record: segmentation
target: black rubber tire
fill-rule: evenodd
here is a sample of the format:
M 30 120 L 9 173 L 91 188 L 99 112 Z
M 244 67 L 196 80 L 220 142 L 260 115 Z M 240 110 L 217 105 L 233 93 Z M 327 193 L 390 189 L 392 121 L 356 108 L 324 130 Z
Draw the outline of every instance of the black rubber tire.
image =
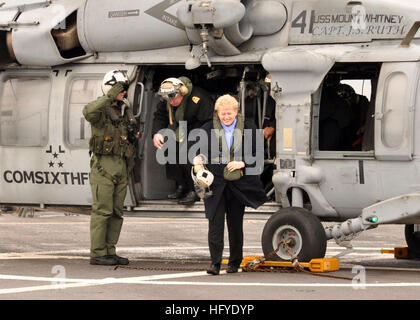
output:
M 414 225 L 412 224 L 408 224 L 410 225 L 405 225 L 405 238 L 409 249 L 410 255 L 412 255 L 416 258 L 420 258 L 420 232 L 414 232 Z
M 264 254 L 266 257 L 276 249 L 273 246 L 273 238 L 277 230 L 283 226 L 291 226 L 299 231 L 302 241 L 302 246 L 297 255 L 298 260 L 302 262 L 308 262 L 312 259 L 317 258 L 324 258 L 326 251 L 327 241 L 325 231 L 320 221 L 316 216 L 306 209 L 294 207 L 290 207 L 286 208 L 283 208 L 278 211 L 269 218 L 264 227 L 262 235 L 262 247 Z M 283 261 L 288 259 L 282 259 L 280 256 L 276 255 L 269 260 L 278 261 Z

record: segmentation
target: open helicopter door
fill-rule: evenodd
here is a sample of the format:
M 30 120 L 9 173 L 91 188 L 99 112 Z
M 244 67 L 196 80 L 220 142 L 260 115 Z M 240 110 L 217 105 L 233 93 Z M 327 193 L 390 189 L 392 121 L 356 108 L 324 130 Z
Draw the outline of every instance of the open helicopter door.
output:
M 153 120 L 153 115 L 160 100 L 153 88 L 154 78 L 155 72 L 153 68 L 141 68 L 137 74 L 132 94 L 132 96 L 129 91 L 129 100 L 132 101 L 134 113 L 137 120 L 139 137 L 137 147 L 134 170 L 129 184 L 131 193 L 132 202 L 138 205 L 145 200 L 155 200 L 166 199 L 168 193 L 172 192 L 175 188 L 174 181 L 167 181 L 165 166 L 158 163 L 156 159 L 156 149 L 153 144 L 151 133 Z
M 413 154 L 414 132 L 414 115 L 416 94 L 420 73 L 420 62 L 411 62 L 384 63 L 380 73 L 374 119 L 375 119 L 375 155 L 378 160 L 394 160 L 407 161 L 412 159 Z
M 167 195 L 175 190 L 175 182 L 167 179 L 165 166 L 158 163 L 156 159 L 156 149 L 153 144 L 152 136 L 151 136 L 154 113 L 160 100 L 153 88 L 155 73 L 153 68 L 146 69 L 145 67 L 139 74 L 137 82 L 136 98 L 134 99 L 140 106 L 137 112 L 138 118 L 140 137 L 137 150 L 136 166 L 134 170 L 134 195 L 137 203 L 144 200 L 160 200 L 167 199 Z M 141 90 L 143 90 L 143 94 L 140 94 Z

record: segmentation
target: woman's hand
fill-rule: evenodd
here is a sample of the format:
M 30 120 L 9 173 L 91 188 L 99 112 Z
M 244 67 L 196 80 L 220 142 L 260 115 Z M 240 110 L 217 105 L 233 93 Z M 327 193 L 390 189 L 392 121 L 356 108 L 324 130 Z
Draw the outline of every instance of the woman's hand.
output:
M 203 169 L 204 167 L 203 157 L 200 154 L 193 159 L 193 166 L 194 174 L 197 174 L 199 170 Z
M 156 133 L 153 138 L 153 142 L 155 147 L 159 149 L 161 149 L 164 143 L 164 138 L 162 134 Z
M 201 155 L 196 155 L 198 156 L 194 157 L 193 161 L 193 165 L 202 165 L 204 164 L 203 159 Z
M 235 170 L 240 169 L 245 167 L 245 163 L 242 161 L 232 161 L 228 163 L 227 166 L 228 171 L 231 172 Z

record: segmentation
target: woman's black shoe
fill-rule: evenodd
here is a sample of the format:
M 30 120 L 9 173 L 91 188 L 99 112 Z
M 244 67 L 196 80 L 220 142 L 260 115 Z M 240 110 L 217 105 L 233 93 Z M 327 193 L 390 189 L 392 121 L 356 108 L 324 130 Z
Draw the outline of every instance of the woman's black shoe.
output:
M 238 271 L 238 267 L 232 265 L 228 265 L 227 270 L 226 272 L 229 273 L 237 273 Z
M 207 270 L 207 274 L 216 275 L 218 275 L 220 272 L 220 264 L 211 264 L 211 265 Z

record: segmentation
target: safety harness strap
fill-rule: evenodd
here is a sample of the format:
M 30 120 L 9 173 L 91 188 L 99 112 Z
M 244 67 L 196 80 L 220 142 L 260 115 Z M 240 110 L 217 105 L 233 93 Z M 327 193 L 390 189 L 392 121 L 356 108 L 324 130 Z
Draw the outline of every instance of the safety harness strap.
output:
M 110 174 L 101 166 L 100 161 L 101 155 L 95 155 L 96 157 L 96 168 L 100 174 L 109 180 L 114 184 L 118 184 L 118 179 L 113 176 Z

